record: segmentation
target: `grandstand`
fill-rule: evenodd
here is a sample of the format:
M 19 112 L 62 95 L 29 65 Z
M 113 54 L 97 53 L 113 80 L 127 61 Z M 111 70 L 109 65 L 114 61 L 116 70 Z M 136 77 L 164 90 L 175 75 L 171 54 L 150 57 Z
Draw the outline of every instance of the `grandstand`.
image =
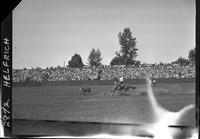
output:
M 195 66 L 196 65 L 192 64 L 181 66 L 177 64 L 142 64 L 138 66 L 104 66 L 92 68 L 88 66 L 85 66 L 81 69 L 77 68 L 61 67 L 54 67 L 43 69 L 39 68 L 25 69 L 27 68 L 21 69 L 14 69 L 13 72 L 13 82 L 26 82 L 30 81 L 32 82 L 53 81 L 70 81 L 91 80 L 111 80 L 115 77 L 119 77 L 122 72 L 124 74 L 124 78 L 127 79 L 144 79 L 146 74 L 150 77 L 157 78 L 195 78 Z M 98 74 L 98 73 L 101 69 L 101 73 L 100 78 Z

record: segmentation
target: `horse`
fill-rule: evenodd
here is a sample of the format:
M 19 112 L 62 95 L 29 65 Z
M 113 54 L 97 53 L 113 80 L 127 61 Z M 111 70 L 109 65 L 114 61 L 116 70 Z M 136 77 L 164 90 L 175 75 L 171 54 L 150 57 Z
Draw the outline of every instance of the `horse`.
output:
M 136 89 L 136 87 L 132 85 L 127 85 L 123 83 L 120 82 L 118 78 L 114 78 L 113 81 L 114 79 L 114 87 L 111 92 L 112 92 L 112 94 L 113 96 L 116 90 L 117 90 L 121 92 L 122 90 L 127 91 L 130 89 Z
M 89 87 L 81 87 L 80 90 L 82 95 L 85 95 L 91 93 L 91 88 Z

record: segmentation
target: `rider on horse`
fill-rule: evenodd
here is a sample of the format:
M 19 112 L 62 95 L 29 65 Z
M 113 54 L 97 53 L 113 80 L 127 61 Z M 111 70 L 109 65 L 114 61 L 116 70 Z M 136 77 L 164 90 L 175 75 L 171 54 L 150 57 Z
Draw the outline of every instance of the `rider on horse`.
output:
M 135 89 L 136 89 L 136 87 L 131 85 L 126 85 L 124 81 L 124 75 L 121 75 L 120 78 L 115 77 L 114 80 L 114 85 L 115 85 L 112 91 L 110 91 L 114 94 L 116 90 L 119 90 L 121 92 L 123 90 L 128 91 L 130 88 Z
M 119 79 L 119 82 L 117 87 L 124 88 L 125 85 L 124 80 L 124 75 L 121 75 Z
M 114 84 L 115 86 L 114 87 L 118 89 L 123 88 L 125 86 L 124 79 L 123 75 L 120 75 L 120 77 L 115 77 L 114 80 Z

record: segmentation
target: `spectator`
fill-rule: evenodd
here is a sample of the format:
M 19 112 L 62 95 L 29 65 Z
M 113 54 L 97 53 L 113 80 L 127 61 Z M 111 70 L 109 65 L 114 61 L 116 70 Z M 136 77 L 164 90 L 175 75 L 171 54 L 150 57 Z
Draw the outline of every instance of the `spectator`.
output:
M 52 67 L 45 69 L 37 68 L 25 69 L 27 68 L 21 69 L 14 69 L 13 72 L 13 82 L 24 82 L 28 80 L 31 81 L 41 82 L 42 81 L 56 81 L 77 80 L 97 80 L 95 79 L 104 80 L 110 80 L 114 78 L 115 77 L 119 77 L 123 72 L 125 80 L 126 79 L 141 79 L 145 78 L 146 74 L 151 77 L 158 78 L 195 78 L 195 66 L 194 64 L 190 64 L 186 66 L 181 66 L 177 64 L 142 64 L 139 66 L 135 67 L 131 66 L 127 67 L 123 66 L 105 66 L 92 68 L 87 66 L 85 66 L 81 69 L 77 68 L 73 68 L 65 67 L 67 68 L 59 67 Z

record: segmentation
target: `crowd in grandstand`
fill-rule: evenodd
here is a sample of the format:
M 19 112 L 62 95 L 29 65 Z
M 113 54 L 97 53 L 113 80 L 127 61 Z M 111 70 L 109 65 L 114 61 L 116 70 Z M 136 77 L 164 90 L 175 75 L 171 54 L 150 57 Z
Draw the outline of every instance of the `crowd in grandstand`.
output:
M 21 69 L 14 69 L 13 72 L 13 82 L 37 81 L 60 81 L 79 80 L 97 80 L 95 79 L 104 80 L 111 80 L 115 77 L 118 77 L 123 73 L 125 79 L 141 79 L 147 77 L 144 75 L 147 75 L 154 78 L 194 78 L 195 76 L 195 66 L 194 64 L 184 65 L 186 66 L 181 66 L 177 64 L 142 64 L 138 66 L 106 66 L 96 67 L 92 68 L 88 66 L 85 66 L 81 69 L 77 68 L 61 67 L 52 67 L 44 69 L 39 68 L 25 69 L 27 68 Z

